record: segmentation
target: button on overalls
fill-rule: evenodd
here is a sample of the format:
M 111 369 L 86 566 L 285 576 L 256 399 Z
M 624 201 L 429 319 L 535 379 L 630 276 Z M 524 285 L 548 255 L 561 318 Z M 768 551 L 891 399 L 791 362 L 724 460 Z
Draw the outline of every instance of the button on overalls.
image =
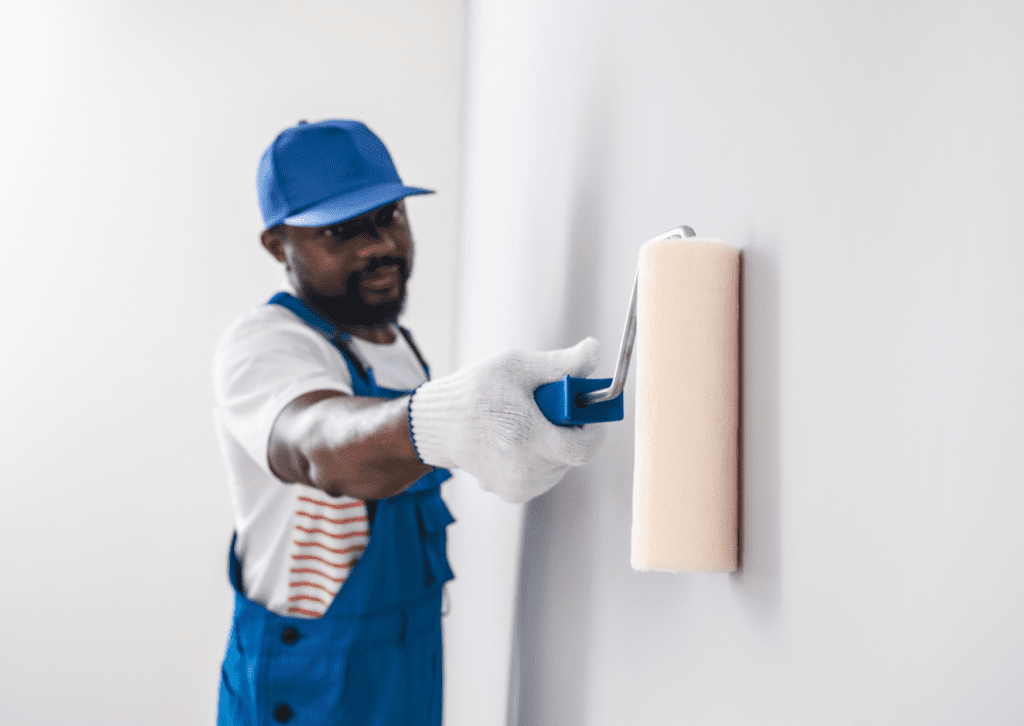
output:
M 442 662 L 441 601 L 444 584 L 453 577 L 446 556 L 446 527 L 454 520 L 440 496 L 439 485 L 451 476 L 447 470 L 435 469 L 398 495 L 375 502 L 368 546 L 324 615 L 318 619 L 300 619 L 275 614 L 245 597 L 241 565 L 231 544 L 228 573 L 236 592 L 233 626 L 222 668 L 218 726 L 272 726 L 278 723 L 307 726 L 347 725 L 370 726 L 440 726 L 442 710 Z M 371 370 L 364 368 L 345 343 L 348 339 L 294 296 L 279 292 L 268 304 L 282 304 L 331 340 L 342 353 L 351 374 L 354 395 L 393 398 L 409 394 L 377 386 Z

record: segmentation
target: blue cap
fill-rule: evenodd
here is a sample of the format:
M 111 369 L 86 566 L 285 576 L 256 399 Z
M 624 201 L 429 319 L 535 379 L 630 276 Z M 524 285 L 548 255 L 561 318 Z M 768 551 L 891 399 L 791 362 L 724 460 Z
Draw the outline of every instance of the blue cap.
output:
M 386 147 L 363 123 L 350 120 L 329 120 L 311 124 L 303 122 L 282 132 L 264 153 L 259 163 L 257 179 L 259 207 L 267 229 L 282 223 L 303 227 L 326 226 L 350 219 L 410 195 L 433 193 L 427 189 L 405 186 L 400 179 Z

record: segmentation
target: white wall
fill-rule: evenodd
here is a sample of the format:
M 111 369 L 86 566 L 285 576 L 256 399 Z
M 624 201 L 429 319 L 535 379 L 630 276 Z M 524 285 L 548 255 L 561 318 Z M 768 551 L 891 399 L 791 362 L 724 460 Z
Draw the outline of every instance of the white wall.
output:
M 3 354 L 0 358 L 0 459 L 5 491 L 0 508 L 0 582 L 5 633 L 0 661 L 0 722 L 7 724 L 213 724 L 219 670 L 233 602 L 224 564 L 233 522 L 225 475 L 213 434 L 210 360 L 216 340 L 233 318 L 269 297 L 283 278 L 260 244 L 254 180 L 258 157 L 277 133 L 302 118 L 355 117 L 365 121 L 388 143 L 404 180 L 439 191 L 408 202 L 418 253 L 406 319 L 438 373 L 451 371 L 453 286 L 459 181 L 461 38 L 462 6 L 457 0 L 350 2 L 46 2 L 6 3 L 0 28 L 0 68 L 3 75 L 0 278 Z
M 526 724 L 1004 724 L 1024 721 L 1024 476 L 1019 463 L 1024 421 L 1024 11 L 1018 2 L 889 3 L 531 2 L 512 4 L 479 0 L 468 12 L 466 197 L 460 351 L 564 345 L 592 332 L 603 342 L 603 372 L 612 368 L 640 243 L 682 222 L 743 247 L 743 570 L 735 575 L 639 574 L 629 568 L 633 384 L 627 385 L 627 421 L 617 424 L 597 461 L 527 508 L 518 615 L 515 722 Z

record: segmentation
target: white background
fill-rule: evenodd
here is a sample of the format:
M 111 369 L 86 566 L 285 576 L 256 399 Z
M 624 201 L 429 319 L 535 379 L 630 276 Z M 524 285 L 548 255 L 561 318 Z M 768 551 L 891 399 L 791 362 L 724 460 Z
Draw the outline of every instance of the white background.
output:
M 225 566 L 232 525 L 231 505 L 212 426 L 211 353 L 219 336 L 234 318 L 270 297 L 283 277 L 261 245 L 254 176 L 260 155 L 277 133 L 299 120 L 349 116 L 365 121 L 389 146 L 404 181 L 439 191 L 408 202 L 418 253 L 406 320 L 438 374 L 451 370 L 454 261 L 459 191 L 461 3 L 456 2 L 89 2 L 5 3 L 0 23 L 1 121 L 0 332 L 0 468 L 4 485 L 0 510 L 0 608 L 5 626 L 0 653 L 0 721 L 4 724 L 212 724 L 232 602 Z
M 599 460 L 526 509 L 512 718 L 522 724 L 1007 724 L 1024 720 L 1024 485 L 1019 452 L 1024 434 L 1024 14 L 1015 2 L 945 3 L 475 2 L 468 9 L 463 252 L 454 286 L 458 190 L 460 22 L 459 3 L 49 2 L 4 10 L 0 279 L 2 310 L 0 573 L 6 629 L 0 662 L 0 721 L 22 724 L 210 724 L 232 600 L 224 569 L 232 513 L 210 419 L 209 358 L 218 335 L 235 316 L 269 296 L 281 276 L 259 243 L 253 179 L 259 154 L 276 133 L 300 118 L 361 117 L 385 139 L 406 182 L 440 190 L 409 202 L 419 252 L 406 320 L 438 372 L 503 347 L 557 347 L 593 333 L 605 344 L 602 372 L 611 370 L 640 243 L 680 222 L 739 245 L 744 252 L 743 572 L 733 576 L 640 575 L 628 569 L 632 420 L 614 426 Z M 503 723 L 507 650 L 519 509 L 481 503 L 456 486 L 452 492 L 453 613 L 448 623 L 448 724 Z M 457 353 L 451 351 L 453 289 L 459 288 Z
M 626 386 L 627 413 L 594 463 L 527 508 L 518 619 L 517 722 L 531 725 L 670 724 L 1009 724 L 1024 720 L 1024 283 L 1024 6 L 1008 2 L 519 2 L 479 1 L 467 12 L 466 159 L 460 351 L 479 353 L 496 346 L 560 347 L 593 333 L 603 342 L 603 375 L 612 371 L 640 243 L 681 223 L 743 248 L 743 570 L 735 575 L 636 574 L 630 567 L 633 384 Z

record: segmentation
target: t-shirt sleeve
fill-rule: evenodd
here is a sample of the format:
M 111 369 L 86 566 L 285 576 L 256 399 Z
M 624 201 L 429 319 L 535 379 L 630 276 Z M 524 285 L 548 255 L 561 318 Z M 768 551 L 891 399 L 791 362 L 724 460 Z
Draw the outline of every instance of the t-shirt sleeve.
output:
M 342 357 L 323 336 L 297 319 L 290 321 L 288 311 L 262 310 L 247 316 L 234 325 L 223 337 L 215 353 L 213 373 L 217 407 L 224 426 L 260 468 L 271 474 L 268 459 L 268 444 L 274 422 L 284 407 L 301 395 L 318 390 L 333 390 L 352 395 L 351 379 Z

